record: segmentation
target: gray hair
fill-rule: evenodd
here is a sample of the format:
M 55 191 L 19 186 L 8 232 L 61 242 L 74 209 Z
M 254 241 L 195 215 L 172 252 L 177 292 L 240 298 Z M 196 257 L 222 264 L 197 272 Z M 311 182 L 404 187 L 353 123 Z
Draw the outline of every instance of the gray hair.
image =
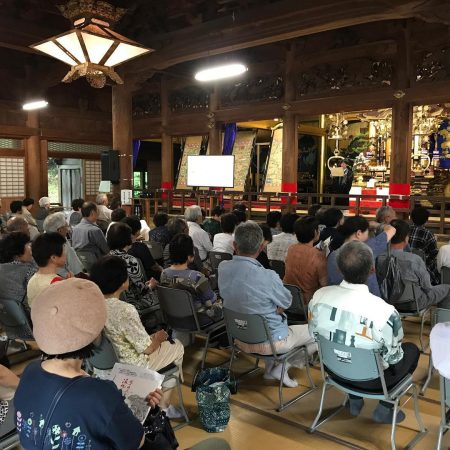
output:
M 59 228 L 63 227 L 68 226 L 65 216 L 66 215 L 62 212 L 58 212 L 51 214 L 46 217 L 43 224 L 43 228 L 46 233 L 55 232 L 57 232 Z
M 374 258 L 372 250 L 363 242 L 355 240 L 345 244 L 339 249 L 336 257 L 337 265 L 344 277 L 344 280 L 353 284 L 365 284 L 371 271 L 374 266 Z
M 385 205 L 387 206 L 383 206 L 377 209 L 375 218 L 376 222 L 381 223 L 383 222 L 385 217 L 387 214 L 392 212 L 395 216 L 395 211 L 391 206 Z
M 196 205 L 193 205 L 186 208 L 184 216 L 185 216 L 186 221 L 195 222 L 196 222 L 199 217 L 202 217 L 202 212 L 200 206 Z
M 259 251 L 260 247 L 264 240 L 263 233 L 261 228 L 256 222 L 249 220 L 238 225 L 235 230 L 234 235 L 234 240 L 239 253 L 246 255 L 251 255 L 255 254 Z
M 24 218 L 20 217 L 13 217 L 8 220 L 6 226 L 7 232 L 22 232 L 29 233 L 29 228 L 28 223 Z
M 48 197 L 41 197 L 38 202 L 40 207 L 45 207 L 46 205 L 50 205 L 50 198 Z
M 102 205 L 106 197 L 106 201 L 108 199 L 107 195 L 104 193 L 98 193 L 96 197 L 96 204 L 98 205 Z

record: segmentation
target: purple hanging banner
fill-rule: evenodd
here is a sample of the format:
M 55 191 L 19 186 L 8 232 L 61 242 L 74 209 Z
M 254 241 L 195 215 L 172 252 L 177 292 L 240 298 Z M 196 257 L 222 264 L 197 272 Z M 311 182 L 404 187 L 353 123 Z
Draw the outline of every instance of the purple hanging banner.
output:
M 141 142 L 140 140 L 136 139 L 134 140 L 133 141 L 133 170 L 136 166 L 136 165 L 139 153 Z
M 223 144 L 223 155 L 231 155 L 233 150 L 234 143 L 236 138 L 237 131 L 237 127 L 236 123 L 225 124 L 225 128 Z

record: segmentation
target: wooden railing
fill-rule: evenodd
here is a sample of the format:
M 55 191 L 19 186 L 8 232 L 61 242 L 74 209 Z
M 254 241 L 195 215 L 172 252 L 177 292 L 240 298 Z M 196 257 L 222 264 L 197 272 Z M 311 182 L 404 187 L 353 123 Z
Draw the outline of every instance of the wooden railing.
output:
M 431 215 L 428 225 L 438 234 L 450 234 L 450 212 L 445 206 L 450 203 L 450 199 L 443 197 L 406 196 L 398 195 L 353 195 L 322 193 L 280 193 L 264 194 L 253 192 L 211 191 L 171 191 L 159 189 L 148 192 L 149 198 L 133 198 L 134 205 L 141 205 L 136 209 L 148 222 L 157 210 L 173 215 L 183 215 L 185 210 L 188 206 L 196 204 L 205 209 L 208 216 L 214 206 L 222 204 L 228 210 L 232 210 L 237 203 L 242 202 L 246 204 L 248 218 L 261 219 L 270 211 L 276 209 L 296 211 L 299 215 L 306 215 L 309 207 L 318 203 L 337 207 L 343 210 L 348 210 L 348 214 L 355 215 L 374 216 L 377 208 L 387 204 L 391 201 L 400 201 L 402 207 L 395 207 L 397 213 L 408 219 L 411 208 L 425 200 L 433 205 L 429 210 Z M 348 206 L 342 204 L 343 200 L 350 202 Z

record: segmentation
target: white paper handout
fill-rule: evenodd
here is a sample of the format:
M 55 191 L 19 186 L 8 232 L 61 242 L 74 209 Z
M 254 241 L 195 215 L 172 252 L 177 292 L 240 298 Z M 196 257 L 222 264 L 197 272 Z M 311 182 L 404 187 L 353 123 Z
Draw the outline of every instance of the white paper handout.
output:
M 153 392 L 156 388 L 161 388 L 164 376 L 153 370 L 137 366 L 118 363 L 115 363 L 110 375 L 110 378 L 122 392 L 125 397 L 125 401 L 135 416 L 139 420 L 143 423 L 147 416 L 150 409 L 145 399 L 149 393 Z

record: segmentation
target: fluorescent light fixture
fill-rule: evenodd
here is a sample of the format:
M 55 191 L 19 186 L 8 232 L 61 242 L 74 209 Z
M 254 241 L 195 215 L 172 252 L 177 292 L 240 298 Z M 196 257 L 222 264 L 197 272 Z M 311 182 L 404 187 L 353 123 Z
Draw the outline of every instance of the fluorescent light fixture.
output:
M 49 103 L 45 100 L 36 100 L 38 101 L 34 101 L 23 104 L 23 110 L 34 110 L 43 108 L 47 106 L 48 104 Z
M 195 79 L 198 81 L 210 81 L 223 79 L 233 77 L 240 75 L 244 73 L 248 70 L 247 67 L 242 64 L 238 63 L 232 63 L 234 64 L 229 64 L 208 68 L 200 71 L 195 74 Z

